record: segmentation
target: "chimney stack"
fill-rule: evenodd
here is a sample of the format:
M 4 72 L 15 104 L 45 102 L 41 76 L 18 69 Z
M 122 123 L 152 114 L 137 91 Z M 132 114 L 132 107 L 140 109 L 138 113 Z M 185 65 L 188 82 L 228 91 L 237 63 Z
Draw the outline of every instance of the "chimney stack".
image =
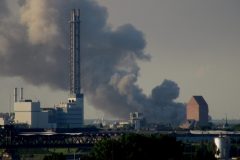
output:
M 21 88 L 20 91 L 20 101 L 23 101 L 23 88 Z
M 81 62 L 80 47 L 80 10 L 78 9 L 73 9 L 71 13 L 70 28 L 70 44 L 69 59 L 70 75 L 69 73 L 70 91 L 70 95 L 76 97 L 80 97 L 81 91 L 81 77 L 80 73 L 81 69 L 80 60 Z
M 18 96 L 17 93 L 18 91 L 17 90 L 19 89 L 15 88 L 14 89 L 14 102 L 17 102 L 18 101 L 18 97 L 16 96 Z

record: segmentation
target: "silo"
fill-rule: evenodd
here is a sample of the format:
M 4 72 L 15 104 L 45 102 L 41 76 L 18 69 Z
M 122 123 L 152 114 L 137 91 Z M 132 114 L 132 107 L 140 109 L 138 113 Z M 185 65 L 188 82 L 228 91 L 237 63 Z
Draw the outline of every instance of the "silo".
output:
M 224 160 L 229 160 L 230 143 L 230 138 L 227 136 L 221 136 L 214 138 L 214 142 L 216 146 L 216 151 L 215 156 L 217 159 Z

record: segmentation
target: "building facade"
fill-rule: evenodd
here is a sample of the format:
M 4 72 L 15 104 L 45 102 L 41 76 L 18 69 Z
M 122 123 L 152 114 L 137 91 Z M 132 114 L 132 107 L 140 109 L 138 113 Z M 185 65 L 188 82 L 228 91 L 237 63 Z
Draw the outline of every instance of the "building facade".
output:
M 69 20 L 70 28 L 70 32 L 69 41 L 70 39 L 69 48 L 69 85 L 70 95 L 67 103 L 63 103 L 52 109 L 45 110 L 40 108 L 40 102 L 33 102 L 30 100 L 23 100 L 23 90 L 21 87 L 20 97 L 20 101 L 18 101 L 17 93 L 17 89 L 14 90 L 14 101 L 15 123 L 24 123 L 28 124 L 31 128 L 49 128 L 47 124 L 49 124 L 52 129 L 55 123 L 57 128 L 79 128 L 83 126 L 84 120 L 84 96 L 81 92 L 81 78 L 80 72 L 81 68 L 80 63 L 81 58 L 80 51 L 80 9 L 75 10 L 74 8 L 71 13 L 70 22 Z
M 190 100 L 187 105 L 187 120 L 193 120 L 197 122 L 200 126 L 203 126 L 208 125 L 208 105 L 207 103 L 202 96 L 193 96 Z
M 129 116 L 130 118 L 130 122 L 134 127 L 135 130 L 137 130 L 141 129 L 142 125 L 144 120 L 143 113 L 135 112 L 131 112 Z
M 79 128 L 83 126 L 84 118 L 84 96 L 81 92 L 81 66 L 80 41 L 80 10 L 78 9 L 73 9 L 71 13 L 70 24 L 70 39 L 69 64 L 70 69 L 69 80 L 70 81 L 69 85 L 70 93 L 70 97 L 68 98 L 68 102 L 66 105 L 66 111 L 65 118 L 68 128 Z
M 40 106 L 40 102 L 34 102 L 31 100 L 24 100 L 20 101 L 14 102 L 14 114 L 15 114 L 14 118 L 15 124 L 26 124 L 31 128 L 54 128 L 55 124 L 53 124 L 49 123 L 48 118 L 48 112 L 42 110 Z
M 14 103 L 15 122 L 16 123 L 23 123 L 27 124 L 32 128 L 36 128 L 38 127 L 39 119 L 40 118 L 39 115 L 41 110 L 40 109 L 40 102 L 33 102 L 30 100 L 26 100 L 22 101 L 19 101 Z

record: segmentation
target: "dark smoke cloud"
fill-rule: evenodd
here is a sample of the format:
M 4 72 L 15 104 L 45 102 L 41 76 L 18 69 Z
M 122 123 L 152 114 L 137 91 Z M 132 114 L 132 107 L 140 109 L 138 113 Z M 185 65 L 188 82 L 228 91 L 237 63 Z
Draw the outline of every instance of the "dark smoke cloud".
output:
M 183 120 L 184 112 L 184 104 L 172 102 L 179 96 L 179 89 L 176 83 L 166 80 L 159 86 L 153 89 L 152 95 L 147 96 L 143 93 L 141 88 L 136 84 L 139 72 L 139 68 L 136 61 L 139 60 L 149 60 L 149 56 L 144 53 L 144 49 L 146 45 L 143 33 L 130 24 L 123 25 L 114 30 L 107 24 L 108 13 L 106 9 L 93 0 L 63 0 L 59 1 L 53 0 L 18 0 L 19 9 L 19 17 L 14 17 L 7 14 L 7 10 L 0 12 L 1 15 L 7 16 L 8 20 L 0 24 L 0 65 L 1 63 L 0 74 L 3 76 L 17 76 L 34 85 L 47 85 L 54 89 L 62 89 L 66 90 L 68 87 L 68 71 L 67 67 L 68 51 L 68 22 L 71 9 L 76 8 L 81 8 L 81 26 L 82 80 L 84 93 L 91 104 L 100 109 L 117 117 L 126 118 L 130 112 L 135 111 L 144 112 L 145 116 L 151 121 L 174 122 Z M 2 0 L 1 3 L 5 3 L 7 0 Z
M 180 90 L 177 84 L 174 82 L 170 80 L 164 80 L 162 84 L 158 86 L 157 86 L 152 90 L 151 99 L 153 106 L 160 108 L 155 110 L 161 111 L 162 109 L 162 113 L 155 113 L 156 115 L 154 118 L 158 119 L 158 121 L 164 120 L 165 122 L 169 121 L 172 123 L 178 122 L 184 119 L 185 117 L 185 105 L 181 103 L 177 103 L 173 101 L 178 98 L 179 94 L 179 90 Z M 158 115 L 163 115 L 162 116 L 162 117 L 157 116 Z
M 179 89 L 178 85 L 174 82 L 172 81 L 166 80 L 159 86 L 155 87 L 152 91 L 152 98 L 155 104 L 160 105 L 164 103 L 168 104 L 173 103 L 171 102 L 179 96 Z

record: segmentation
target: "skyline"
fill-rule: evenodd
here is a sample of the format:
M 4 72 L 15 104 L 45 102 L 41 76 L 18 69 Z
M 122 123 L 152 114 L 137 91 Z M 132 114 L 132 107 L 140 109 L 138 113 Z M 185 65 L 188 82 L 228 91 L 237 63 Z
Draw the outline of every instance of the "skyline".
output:
M 238 71 L 239 66 L 238 61 L 240 60 L 239 49 L 239 28 L 240 22 L 237 21 L 240 13 L 238 9 L 240 2 L 234 1 L 229 2 L 219 1 L 215 1 L 209 2 L 205 1 L 197 2 L 183 1 L 179 2 L 175 1 L 156 1 L 152 0 L 147 2 L 141 0 L 123 1 L 117 1 L 99 0 L 100 4 L 107 7 L 109 14 L 108 22 L 115 28 L 120 25 L 131 23 L 138 29 L 143 32 L 147 43 L 145 52 L 151 55 L 151 61 L 138 62 L 140 65 L 140 76 L 137 83 L 143 90 L 146 94 L 150 94 L 151 89 L 163 82 L 164 79 L 169 79 L 175 81 L 180 88 L 180 96 L 176 101 L 187 103 L 192 95 L 203 95 L 209 105 L 210 115 L 214 118 L 225 118 L 225 113 L 230 118 L 239 118 L 240 114 L 240 103 L 236 100 L 240 98 L 237 94 L 240 88 L 238 85 L 240 78 Z M 19 78 L 8 78 L 1 76 L 1 83 L 0 104 L 3 106 L 8 106 L 10 93 L 13 96 L 13 87 L 24 87 L 26 95 L 34 99 L 37 97 L 44 105 L 48 106 L 67 98 L 68 92 L 50 89 L 46 86 L 33 86 Z M 84 106 L 87 111 L 86 118 L 97 116 L 101 117 L 104 113 L 89 108 L 89 104 Z M 7 111 L 7 107 L 0 108 Z M 158 71 L 159 75 L 154 73 Z M 124 7 L 124 11 L 120 8 Z

